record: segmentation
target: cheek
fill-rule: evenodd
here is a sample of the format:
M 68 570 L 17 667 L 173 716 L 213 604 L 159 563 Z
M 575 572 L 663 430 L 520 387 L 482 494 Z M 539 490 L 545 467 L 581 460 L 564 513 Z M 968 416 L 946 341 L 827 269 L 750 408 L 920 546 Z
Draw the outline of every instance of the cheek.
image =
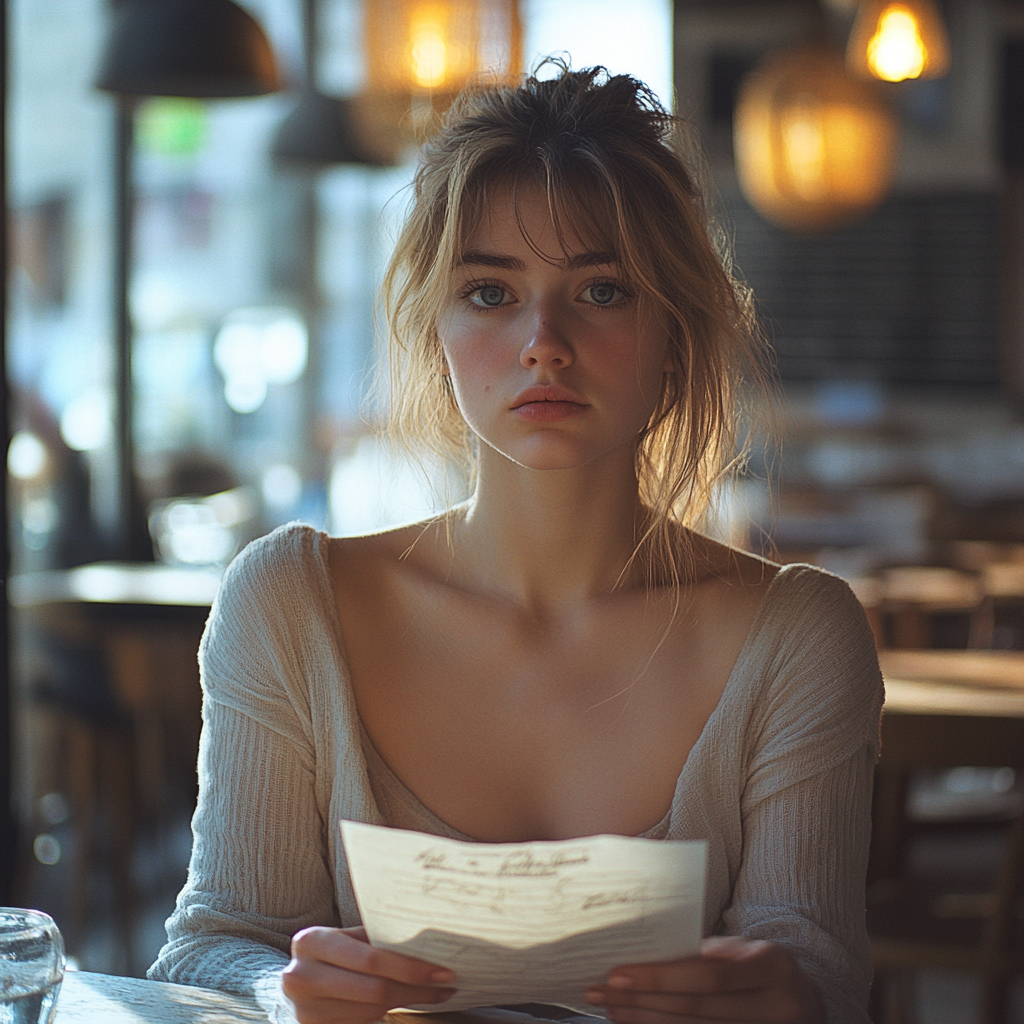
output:
M 507 371 L 507 360 L 497 339 L 481 337 L 479 331 L 460 330 L 456 329 L 448 332 L 446 337 L 442 338 L 442 345 L 453 387 L 460 404 L 464 411 L 472 404 L 474 396 L 493 389 L 503 371 Z

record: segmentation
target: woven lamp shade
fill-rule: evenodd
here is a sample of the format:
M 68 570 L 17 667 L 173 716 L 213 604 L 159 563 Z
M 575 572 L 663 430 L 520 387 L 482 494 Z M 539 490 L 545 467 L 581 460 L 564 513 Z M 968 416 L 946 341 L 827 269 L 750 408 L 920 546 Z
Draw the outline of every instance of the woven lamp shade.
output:
M 521 27 L 517 0 L 375 0 L 364 7 L 364 26 L 369 92 L 380 94 L 429 94 L 448 98 L 470 83 L 511 81 L 519 74 L 522 61 Z
M 770 222 L 794 232 L 825 231 L 852 222 L 877 205 L 887 192 L 894 174 L 898 124 L 875 82 L 859 78 L 847 70 L 841 52 L 826 43 L 812 43 L 770 54 L 741 84 L 734 120 L 734 147 L 739 183 L 749 202 Z

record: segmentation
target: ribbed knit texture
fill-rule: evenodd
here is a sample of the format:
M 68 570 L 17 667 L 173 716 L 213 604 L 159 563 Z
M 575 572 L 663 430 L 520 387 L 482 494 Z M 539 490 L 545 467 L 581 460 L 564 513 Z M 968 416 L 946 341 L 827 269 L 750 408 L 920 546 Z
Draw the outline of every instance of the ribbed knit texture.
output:
M 374 798 L 341 641 L 327 563 L 328 537 L 306 526 L 289 525 L 249 545 L 227 570 L 200 648 L 204 725 L 199 761 L 199 793 L 189 877 L 167 926 L 168 939 L 149 977 L 259 996 L 275 1018 L 287 1018 L 286 1006 L 273 1007 L 277 975 L 287 962 L 291 935 L 308 925 L 353 926 L 360 922 L 337 825 L 344 818 L 390 825 Z M 816 982 L 826 1002 L 830 1024 L 868 1024 L 869 960 L 864 918 L 864 880 L 869 841 L 871 780 L 877 753 L 882 687 L 872 636 L 860 605 L 844 582 L 811 566 L 791 565 L 780 570 L 767 590 L 720 700 L 679 775 L 664 837 L 709 840 L 704 934 L 743 934 L 784 943 Z M 444 833 L 446 826 L 427 811 L 420 828 Z

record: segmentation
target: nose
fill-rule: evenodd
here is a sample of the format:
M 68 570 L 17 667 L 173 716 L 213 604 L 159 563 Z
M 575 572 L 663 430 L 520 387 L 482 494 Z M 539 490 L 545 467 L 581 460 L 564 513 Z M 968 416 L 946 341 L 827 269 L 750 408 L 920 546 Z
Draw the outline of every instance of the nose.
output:
M 538 310 L 532 322 L 528 337 L 521 351 L 520 362 L 525 368 L 546 367 L 561 369 L 571 364 L 574 358 L 572 348 L 564 332 L 550 310 Z

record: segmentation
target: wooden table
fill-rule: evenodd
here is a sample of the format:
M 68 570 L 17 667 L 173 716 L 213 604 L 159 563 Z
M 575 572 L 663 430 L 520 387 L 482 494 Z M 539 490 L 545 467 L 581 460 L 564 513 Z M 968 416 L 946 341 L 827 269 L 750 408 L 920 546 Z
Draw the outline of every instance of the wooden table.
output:
M 19 727 L 30 739 L 23 748 L 26 759 L 31 759 L 32 801 L 51 789 L 68 795 L 75 837 L 69 848 L 70 902 L 63 924 L 72 948 L 82 939 L 91 912 L 87 896 L 90 881 L 97 872 L 109 875 L 113 910 L 128 969 L 142 969 L 131 940 L 134 909 L 131 856 L 139 823 L 159 824 L 175 804 L 167 795 L 175 792 L 194 800 L 195 768 L 201 724 L 201 696 L 197 654 L 204 625 L 220 584 L 219 572 L 158 564 L 109 562 L 16 575 L 9 580 L 9 596 L 19 648 Z M 23 843 L 19 859 L 32 864 L 30 847 Z
M 257 1024 L 266 1024 L 268 1017 L 254 999 L 201 988 L 82 972 L 66 972 L 58 1000 L 55 1024 Z
M 885 710 L 889 713 L 955 715 L 1008 718 L 1024 718 L 1024 652 L 967 650 L 892 650 L 879 652 L 879 660 L 886 686 Z

